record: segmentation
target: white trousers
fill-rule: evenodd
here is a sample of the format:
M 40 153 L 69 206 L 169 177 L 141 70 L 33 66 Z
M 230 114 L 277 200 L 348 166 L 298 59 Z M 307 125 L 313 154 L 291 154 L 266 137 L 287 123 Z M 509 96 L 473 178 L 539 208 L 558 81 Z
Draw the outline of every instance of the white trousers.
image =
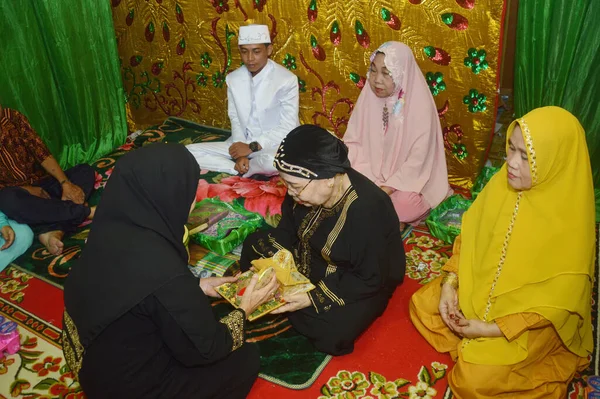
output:
M 235 169 L 235 163 L 229 154 L 229 148 L 232 144 L 226 141 L 224 142 L 213 142 L 189 144 L 186 147 L 194 157 L 198 163 L 201 169 L 206 169 L 211 171 L 228 173 L 236 176 L 238 173 Z M 256 174 L 269 175 L 274 175 L 278 173 L 273 165 L 274 157 L 276 150 L 264 149 L 263 150 L 250 154 L 249 171 L 242 177 L 249 177 Z

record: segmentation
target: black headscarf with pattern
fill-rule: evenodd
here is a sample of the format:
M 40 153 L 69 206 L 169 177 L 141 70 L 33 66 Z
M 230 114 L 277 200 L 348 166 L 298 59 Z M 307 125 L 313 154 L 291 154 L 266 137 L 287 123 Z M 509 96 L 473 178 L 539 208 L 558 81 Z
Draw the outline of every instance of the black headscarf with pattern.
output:
M 309 179 L 329 179 L 341 173 L 346 173 L 351 167 L 348 157 L 348 148 L 342 141 L 326 130 L 318 126 L 307 124 L 298 127 L 291 131 L 281 143 L 275 156 L 274 165 L 281 172 L 298 177 Z

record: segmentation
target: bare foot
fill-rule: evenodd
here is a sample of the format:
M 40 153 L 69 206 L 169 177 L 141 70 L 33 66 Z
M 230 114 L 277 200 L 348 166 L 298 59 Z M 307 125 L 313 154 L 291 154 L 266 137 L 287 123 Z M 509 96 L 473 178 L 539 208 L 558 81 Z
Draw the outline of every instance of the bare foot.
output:
M 44 233 L 39 235 L 39 241 L 45 246 L 49 253 L 53 255 L 59 255 L 63 252 L 64 244 L 62 241 L 63 235 L 64 237 L 64 232 L 56 230 L 58 231 L 52 231 Z
M 402 232 L 406 229 L 407 225 L 406 223 L 401 222 L 400 225 L 400 231 Z
M 93 220 L 96 210 L 96 206 L 91 206 L 89 207 L 90 211 L 90 213 L 86 219 Z

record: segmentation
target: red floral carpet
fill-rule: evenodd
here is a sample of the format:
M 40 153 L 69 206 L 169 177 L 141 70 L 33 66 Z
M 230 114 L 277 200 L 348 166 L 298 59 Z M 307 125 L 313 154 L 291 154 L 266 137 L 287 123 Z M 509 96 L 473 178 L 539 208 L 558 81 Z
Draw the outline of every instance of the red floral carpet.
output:
M 411 294 L 420 286 L 419 281 L 425 281 L 436 277 L 449 255 L 449 247 L 443 246 L 423 232 L 417 232 L 410 235 L 406 241 L 409 259 L 408 272 L 410 276 L 397 291 L 384 315 L 358 340 L 354 354 L 333 359 L 325 368 L 311 388 L 299 391 L 290 390 L 260 379 L 256 383 L 249 398 L 272 398 L 276 397 L 303 398 L 348 398 L 443 397 L 446 387 L 445 375 L 450 362 L 449 357 L 438 354 L 429 347 L 412 327 L 408 317 L 407 304 Z M 22 348 L 17 354 L 0 359 L 0 398 L 85 398 L 65 364 L 59 342 L 63 301 L 61 289 L 15 267 L 10 267 L 0 274 L 0 314 L 17 321 L 20 325 Z
M 0 358 L 0 398 L 48 399 L 53 398 L 67 399 L 86 398 L 66 365 L 60 346 L 61 321 L 63 304 L 63 293 L 61 289 L 12 266 L 0 273 L 0 315 L 18 322 L 21 336 L 21 349 L 17 354 Z
M 408 312 L 408 302 L 412 294 L 423 284 L 438 276 L 441 268 L 450 256 L 450 247 L 431 237 L 426 230 L 417 229 L 404 240 L 407 253 L 407 277 L 402 286 L 397 289 L 386 311 L 357 342 L 354 353 L 331 360 L 309 389 L 294 391 L 258 378 L 248 398 L 336 398 L 340 399 L 377 398 L 381 399 L 404 398 L 451 398 L 452 394 L 447 387 L 446 375 L 452 366 L 449 356 L 437 353 L 426 343 L 410 323 Z M 86 398 L 66 366 L 60 347 L 60 333 L 63 302 L 62 289 L 12 266 L 0 274 L 0 314 L 18 322 L 20 327 L 22 347 L 18 353 L 0 359 L 0 398 L 53 399 L 65 399 Z M 580 376 L 572 386 L 569 399 L 583 398 L 584 376 Z

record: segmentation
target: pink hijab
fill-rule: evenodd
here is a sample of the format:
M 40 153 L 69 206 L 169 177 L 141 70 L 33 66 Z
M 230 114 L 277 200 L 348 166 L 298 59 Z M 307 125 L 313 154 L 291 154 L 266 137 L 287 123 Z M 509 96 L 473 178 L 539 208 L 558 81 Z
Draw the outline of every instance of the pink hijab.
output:
M 400 191 L 420 193 L 433 209 L 450 193 L 442 132 L 436 106 L 427 84 L 410 48 L 401 42 L 385 42 L 371 57 L 371 62 L 379 51 L 385 54 L 385 65 L 391 73 L 395 86 L 395 92 L 388 98 L 378 98 L 367 81 L 362 91 L 350 119 L 344 139 L 349 149 L 349 158 L 353 168 L 366 176 L 379 186 L 388 186 Z M 383 123 L 383 110 L 386 103 L 389 114 L 387 131 Z

